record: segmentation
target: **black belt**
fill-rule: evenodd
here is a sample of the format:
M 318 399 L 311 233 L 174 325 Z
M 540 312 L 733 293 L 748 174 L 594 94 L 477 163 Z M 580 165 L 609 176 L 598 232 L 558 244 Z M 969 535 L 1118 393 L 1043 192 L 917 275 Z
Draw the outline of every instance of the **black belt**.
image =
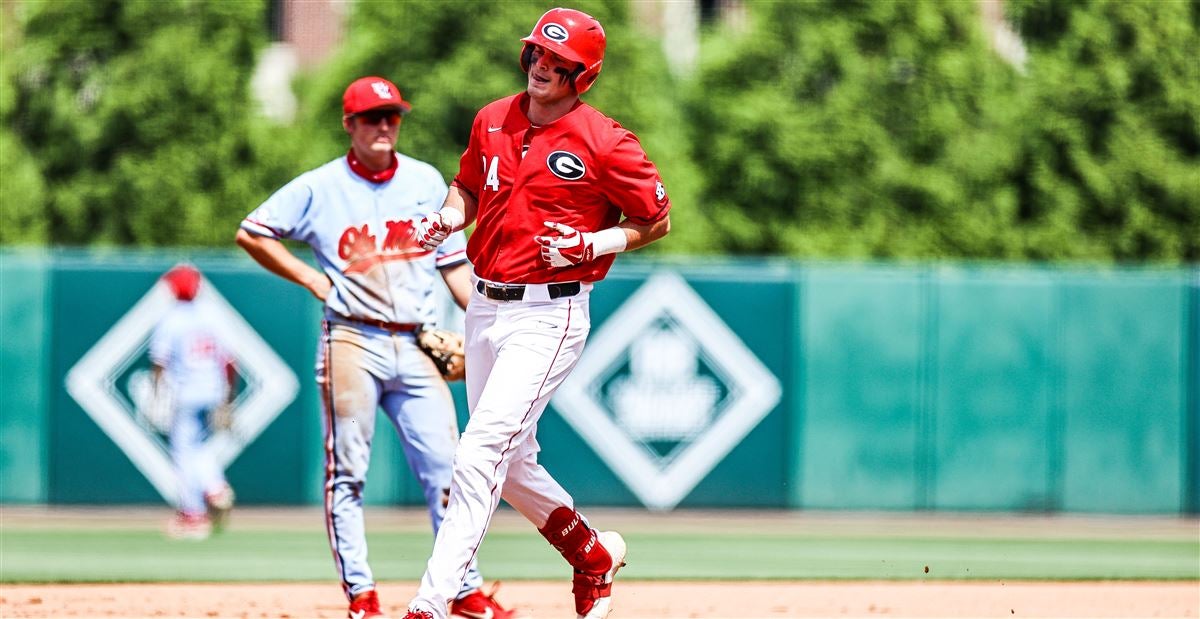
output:
M 354 317 L 355 318 L 341 317 L 341 319 L 351 323 L 361 324 L 374 327 L 396 333 L 414 333 L 418 331 L 423 327 L 423 323 L 397 323 L 366 318 Z
M 490 299 L 504 301 L 515 301 L 524 299 L 526 286 L 522 284 L 493 284 L 480 280 L 476 284 L 477 291 Z M 562 283 L 552 283 L 546 284 L 549 298 L 554 299 L 576 295 L 581 291 L 581 285 L 578 281 Z

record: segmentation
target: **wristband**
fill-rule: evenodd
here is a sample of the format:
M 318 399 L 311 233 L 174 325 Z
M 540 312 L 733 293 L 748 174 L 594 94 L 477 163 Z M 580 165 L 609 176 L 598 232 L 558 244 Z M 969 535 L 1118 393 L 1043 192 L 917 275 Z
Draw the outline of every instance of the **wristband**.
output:
M 603 255 L 618 253 L 624 251 L 627 245 L 627 237 L 624 229 L 619 227 L 611 227 L 592 234 L 591 238 L 593 249 L 593 255 L 597 257 Z
M 452 232 L 463 226 L 465 221 L 465 217 L 461 210 L 451 207 L 447 207 L 437 211 L 443 224 L 447 226 Z

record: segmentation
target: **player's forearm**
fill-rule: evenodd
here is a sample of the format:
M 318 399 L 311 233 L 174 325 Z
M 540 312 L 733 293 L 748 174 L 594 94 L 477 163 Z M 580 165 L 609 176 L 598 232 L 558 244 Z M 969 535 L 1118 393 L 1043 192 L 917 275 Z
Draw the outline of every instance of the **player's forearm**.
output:
M 455 302 L 460 308 L 465 310 L 471 294 L 471 268 L 469 263 L 465 262 L 442 270 L 441 273 L 448 289 Z
M 295 256 L 278 240 L 252 234 L 244 230 L 239 230 L 236 238 L 237 244 L 241 247 L 257 262 L 271 272 L 304 287 L 320 300 L 324 300 L 330 288 L 330 282 L 324 274 L 305 263 Z
M 444 221 L 453 225 L 453 231 L 457 231 L 465 228 L 473 222 L 477 213 L 477 201 L 468 193 L 456 185 L 452 184 L 441 209 L 444 216 Z M 446 209 L 453 209 L 458 213 L 450 213 Z
M 645 225 L 637 224 L 628 220 L 621 222 L 617 227 L 625 233 L 625 246 L 622 251 L 628 251 L 640 248 L 666 236 L 670 230 L 669 215 L 656 222 Z
M 665 217 L 661 220 L 650 224 L 638 224 L 627 220 L 615 226 L 594 232 L 581 232 L 570 226 L 559 222 L 547 221 L 543 224 L 556 234 L 534 236 L 534 241 L 541 246 L 540 253 L 543 261 L 553 267 L 570 267 L 607 255 L 614 254 L 642 247 L 666 235 L 670 229 L 669 217 Z

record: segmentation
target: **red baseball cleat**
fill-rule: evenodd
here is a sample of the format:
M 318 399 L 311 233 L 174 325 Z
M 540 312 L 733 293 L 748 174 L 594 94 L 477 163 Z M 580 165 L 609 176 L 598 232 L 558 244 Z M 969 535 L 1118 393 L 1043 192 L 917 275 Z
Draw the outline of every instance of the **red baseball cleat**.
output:
M 486 595 L 479 588 L 464 597 L 454 600 L 450 606 L 450 614 L 452 618 L 465 619 L 527 619 L 526 615 L 514 609 L 506 609 L 494 598 L 500 583 L 496 581 Z
M 167 524 L 166 533 L 169 538 L 179 540 L 189 540 L 200 541 L 208 538 L 212 531 L 212 524 L 206 514 L 186 514 L 179 511 Z
M 361 593 L 354 597 L 350 604 L 348 612 L 348 619 L 387 619 L 386 615 L 382 612 L 376 591 L 373 589 Z
M 604 531 L 597 534 L 598 543 L 610 554 L 612 561 L 611 567 L 603 574 L 595 575 L 576 571 L 573 580 L 573 589 L 577 614 L 577 619 L 606 619 L 611 611 L 611 589 L 614 576 L 621 567 L 625 566 L 626 544 L 618 532 Z
M 409 610 L 405 616 L 401 619 L 434 619 L 433 615 L 427 611 L 419 610 Z

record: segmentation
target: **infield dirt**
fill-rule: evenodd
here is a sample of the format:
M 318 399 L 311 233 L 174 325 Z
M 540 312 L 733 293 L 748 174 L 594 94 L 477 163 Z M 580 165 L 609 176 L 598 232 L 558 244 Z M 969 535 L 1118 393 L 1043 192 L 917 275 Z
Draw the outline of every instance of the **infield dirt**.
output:
M 805 581 L 801 583 L 667 582 L 619 582 L 614 589 L 614 611 L 610 619 L 738 619 L 804 617 L 1196 617 L 1200 587 L 1196 582 L 949 583 L 911 582 L 826 583 Z M 5 585 L 0 603 L 2 618 L 80 617 L 169 617 L 293 619 L 346 617 L 346 605 L 337 586 L 331 583 L 271 584 Z M 506 582 L 496 596 L 501 602 L 524 609 L 535 619 L 563 619 L 574 616 L 568 582 Z M 394 618 L 403 617 L 404 604 L 415 591 L 415 583 L 388 583 L 379 586 L 384 608 Z

